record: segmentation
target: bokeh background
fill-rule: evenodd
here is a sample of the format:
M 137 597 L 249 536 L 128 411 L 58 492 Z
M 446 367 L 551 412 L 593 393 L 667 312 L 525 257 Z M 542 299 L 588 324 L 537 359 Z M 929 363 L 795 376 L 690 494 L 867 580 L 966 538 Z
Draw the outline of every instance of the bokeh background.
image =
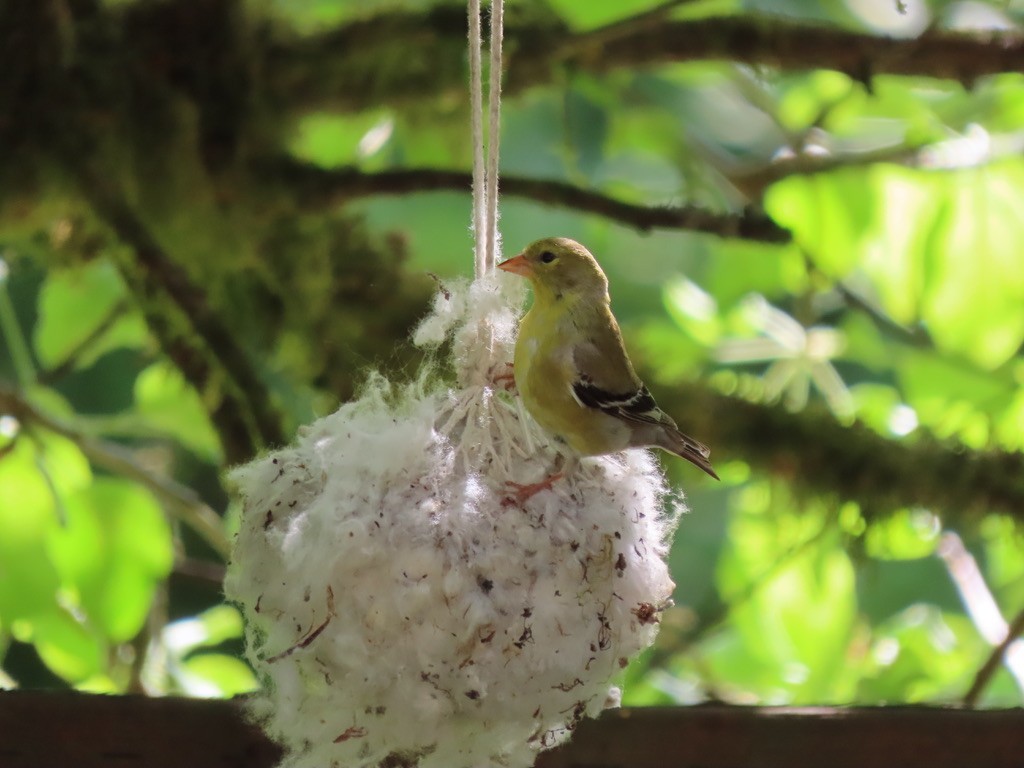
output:
M 1010 0 L 675 0 L 509 0 L 507 15 L 501 230 L 507 254 L 544 235 L 580 239 L 602 262 L 633 358 L 661 403 L 687 431 L 712 446 L 720 484 L 672 458 L 664 466 L 692 509 L 679 526 L 671 556 L 676 606 L 664 613 L 658 645 L 625 671 L 625 704 L 963 702 L 992 706 L 1022 704 L 1024 642 L 1009 643 L 1003 663 L 983 672 L 995 646 L 1024 626 L 1024 256 L 1024 4 Z M 219 591 L 237 515 L 222 473 L 350 398 L 371 368 L 401 377 L 419 362 L 407 337 L 440 281 L 472 273 L 464 6 L 423 0 L 54 0 L 11 2 L 0 7 L 0 152 L 0 685 L 228 697 L 258 684 L 241 658 L 242 620 Z

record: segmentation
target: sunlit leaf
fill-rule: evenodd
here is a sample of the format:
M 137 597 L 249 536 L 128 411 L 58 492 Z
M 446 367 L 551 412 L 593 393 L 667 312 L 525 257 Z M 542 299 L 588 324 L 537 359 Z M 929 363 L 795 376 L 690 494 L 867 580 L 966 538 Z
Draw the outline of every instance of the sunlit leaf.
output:
M 1002 73 L 986 78 L 980 85 L 979 93 L 985 112 L 985 124 L 991 131 L 1017 131 L 1024 122 L 1024 75 L 1017 73 Z M 975 113 L 971 119 L 978 119 L 982 116 Z
M 152 365 L 140 373 L 135 382 L 135 409 L 145 424 L 178 440 L 188 448 L 207 459 L 216 460 L 220 453 L 219 440 L 199 397 L 177 369 L 167 363 L 161 362 Z
M 47 549 L 46 540 L 59 528 L 66 495 L 88 485 L 92 476 L 87 461 L 75 445 L 66 439 L 40 432 L 34 438 L 20 437 L 0 461 L 0 604 L 0 618 L 10 621 L 53 611 L 60 579 Z
M 1024 241 L 1024 204 L 1018 192 L 1024 185 L 1024 163 L 1016 162 L 950 176 L 946 196 L 946 215 L 938 222 L 929 253 L 921 256 L 928 262 L 928 287 L 923 299 L 922 315 L 939 346 L 970 359 L 987 368 L 993 368 L 1004 362 L 1019 349 L 1024 338 L 1024 271 L 1020 267 L 1019 243 Z
M 660 4 L 655 0 L 591 0 L 585 3 L 574 2 L 570 0 L 551 0 L 550 5 L 573 27 L 579 29 L 588 29 L 609 24 L 617 20 L 627 18 L 651 9 Z
M 393 124 L 388 116 L 380 113 L 364 113 L 353 116 L 318 113 L 306 116 L 300 121 L 290 148 L 294 155 L 316 165 L 327 168 L 353 164 L 379 151 L 393 131 Z
M 826 107 L 830 107 L 849 94 L 854 86 L 848 75 L 829 70 L 816 70 L 787 79 L 782 85 L 777 112 L 780 121 L 793 131 L 802 130 L 815 123 L 825 111 Z
M 54 367 L 62 363 L 105 323 L 107 328 L 76 359 L 77 366 L 86 367 L 107 351 L 120 347 L 138 347 L 148 338 L 145 324 L 137 312 L 130 311 L 126 288 L 115 267 L 105 260 L 96 260 L 75 268 L 49 273 L 39 296 L 39 320 L 34 331 L 34 347 L 39 360 L 45 367 Z M 124 307 L 117 317 L 111 315 L 120 305 Z
M 985 646 L 966 617 L 942 613 L 932 605 L 914 605 L 876 628 L 870 653 L 870 669 L 858 688 L 858 698 L 865 702 L 922 701 L 947 700 L 961 697 L 969 685 L 974 674 L 984 658 Z
M 872 522 L 866 531 L 866 551 L 872 557 L 890 560 L 917 559 L 932 555 L 937 547 L 941 530 L 940 521 L 932 514 L 924 510 L 902 510 L 884 519 Z
M 163 642 L 173 654 L 184 656 L 199 648 L 215 646 L 225 641 L 242 637 L 243 627 L 241 615 L 235 607 L 222 604 L 209 609 L 195 616 L 173 622 L 164 629 Z
M 1010 450 L 1019 450 L 1024 449 L 1024 388 L 1020 388 L 1010 399 L 1008 404 L 1001 414 L 996 414 L 995 433 L 995 438 L 1001 445 Z
M 106 645 L 100 638 L 98 633 L 91 630 L 80 620 L 67 611 L 57 608 L 33 618 L 32 640 L 41 659 L 54 672 L 70 682 L 78 682 L 98 674 L 106 667 Z
M 66 497 L 67 525 L 51 532 L 51 550 L 64 584 L 74 589 L 87 618 L 113 642 L 128 641 L 137 634 L 145 622 L 156 586 L 169 573 L 173 556 L 170 529 L 159 506 L 150 494 L 138 486 L 122 480 L 99 478 L 89 487 Z
M 926 352 L 913 351 L 904 354 L 898 364 L 899 381 L 907 403 L 914 408 L 921 422 L 942 435 L 957 434 L 965 443 L 981 446 L 988 442 L 990 431 L 990 419 L 1001 415 L 1017 395 L 1017 386 L 1012 382 L 988 375 L 968 362 Z
M 730 605 L 730 628 L 719 639 L 701 647 L 709 655 L 717 675 L 732 682 L 742 679 L 748 691 L 764 703 L 806 702 L 823 699 L 843 700 L 852 695 L 853 674 L 846 653 L 856 615 L 856 597 L 853 566 L 833 535 L 821 535 L 822 519 L 816 515 L 780 511 L 766 483 L 747 488 L 729 531 L 728 544 L 718 564 L 719 585 L 724 598 Z
M 179 678 L 186 692 L 191 695 L 210 698 L 228 698 L 232 696 L 256 690 L 259 686 L 250 668 L 237 658 L 223 654 L 213 653 L 205 653 L 192 656 L 182 663 Z
M 124 693 L 124 687 L 120 685 L 109 675 L 105 672 L 101 672 L 94 675 L 78 681 L 75 684 L 75 688 L 80 691 L 87 693 L 110 695 Z
M 774 185 L 767 190 L 764 202 L 766 211 L 780 224 L 792 231 L 797 242 L 807 250 L 817 264 L 830 275 L 842 278 L 859 262 L 865 232 L 869 230 L 876 214 L 876 202 L 865 187 L 862 173 L 855 169 L 833 173 L 808 176 L 792 176 Z
M 994 516 L 985 520 L 982 526 L 982 534 L 984 542 L 984 564 L 987 583 L 996 595 L 998 602 L 1006 607 L 1008 613 L 1013 613 L 1024 607 L 1024 535 L 1017 524 L 1008 517 Z
M 932 245 L 937 223 L 947 213 L 941 202 L 944 182 L 941 177 L 916 174 L 894 165 L 879 165 L 868 170 L 864 180 L 866 186 L 858 192 L 875 205 L 876 213 L 873 227 L 864 233 L 861 269 L 870 277 L 884 312 L 898 322 L 909 325 L 918 320 L 926 288 L 927 274 L 927 255 Z
M 1014 191 L 1024 185 L 1024 163 L 1007 161 L 981 170 L 933 175 L 891 166 L 875 166 L 868 170 L 851 169 L 817 176 L 789 178 L 770 188 L 765 206 L 779 222 L 790 228 L 820 268 L 840 280 L 858 267 L 871 277 L 885 310 L 895 319 L 905 323 L 923 319 L 940 349 L 962 356 L 988 369 L 1005 362 L 1024 342 L 1024 276 L 1014 244 L 1024 239 L 1024 204 Z
M 851 388 L 851 394 L 853 398 L 855 410 L 860 420 L 882 434 L 891 434 L 894 413 L 900 405 L 900 399 L 898 391 L 894 387 L 865 382 Z

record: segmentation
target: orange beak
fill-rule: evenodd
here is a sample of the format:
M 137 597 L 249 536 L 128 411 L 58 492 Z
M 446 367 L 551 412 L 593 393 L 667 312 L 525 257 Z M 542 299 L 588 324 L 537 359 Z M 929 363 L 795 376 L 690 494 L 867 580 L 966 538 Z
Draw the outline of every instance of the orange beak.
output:
M 521 253 L 497 265 L 498 269 L 525 277 L 530 277 L 533 272 L 532 267 L 526 258 L 524 254 Z

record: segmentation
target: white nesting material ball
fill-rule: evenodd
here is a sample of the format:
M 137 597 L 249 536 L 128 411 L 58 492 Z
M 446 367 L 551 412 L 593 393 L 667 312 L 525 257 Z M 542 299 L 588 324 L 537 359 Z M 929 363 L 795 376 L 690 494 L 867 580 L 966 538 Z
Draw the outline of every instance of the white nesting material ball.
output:
M 679 505 L 666 505 L 664 484 L 653 458 L 643 449 L 581 462 L 569 476 L 520 504 L 510 498 L 507 481 L 533 482 L 549 474 L 558 454 L 511 395 L 487 383 L 510 359 L 515 318 L 506 295 L 492 283 L 478 283 L 442 300 L 426 327 L 435 340 L 452 333 L 461 386 L 455 390 L 421 383 L 398 387 L 374 376 L 359 399 L 300 431 L 294 444 L 235 470 L 232 476 L 243 502 L 243 516 L 226 586 L 229 597 L 241 605 L 247 620 L 248 657 L 265 683 L 251 710 L 269 734 L 286 748 L 285 766 L 422 766 L 426 768 L 457 768 L 496 763 L 513 768 L 530 765 L 539 751 L 565 740 L 582 717 L 595 715 L 618 695 L 609 682 L 628 660 L 654 640 L 658 609 L 668 603 L 673 587 L 663 559 Z

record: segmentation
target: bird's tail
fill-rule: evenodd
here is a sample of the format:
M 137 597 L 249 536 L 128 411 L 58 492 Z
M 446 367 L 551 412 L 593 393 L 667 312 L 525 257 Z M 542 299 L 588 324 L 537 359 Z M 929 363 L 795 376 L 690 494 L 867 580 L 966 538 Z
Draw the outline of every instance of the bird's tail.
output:
M 709 461 L 710 449 L 701 443 L 681 432 L 666 425 L 666 428 L 659 430 L 658 446 L 690 462 L 701 469 L 716 480 L 720 479 Z

